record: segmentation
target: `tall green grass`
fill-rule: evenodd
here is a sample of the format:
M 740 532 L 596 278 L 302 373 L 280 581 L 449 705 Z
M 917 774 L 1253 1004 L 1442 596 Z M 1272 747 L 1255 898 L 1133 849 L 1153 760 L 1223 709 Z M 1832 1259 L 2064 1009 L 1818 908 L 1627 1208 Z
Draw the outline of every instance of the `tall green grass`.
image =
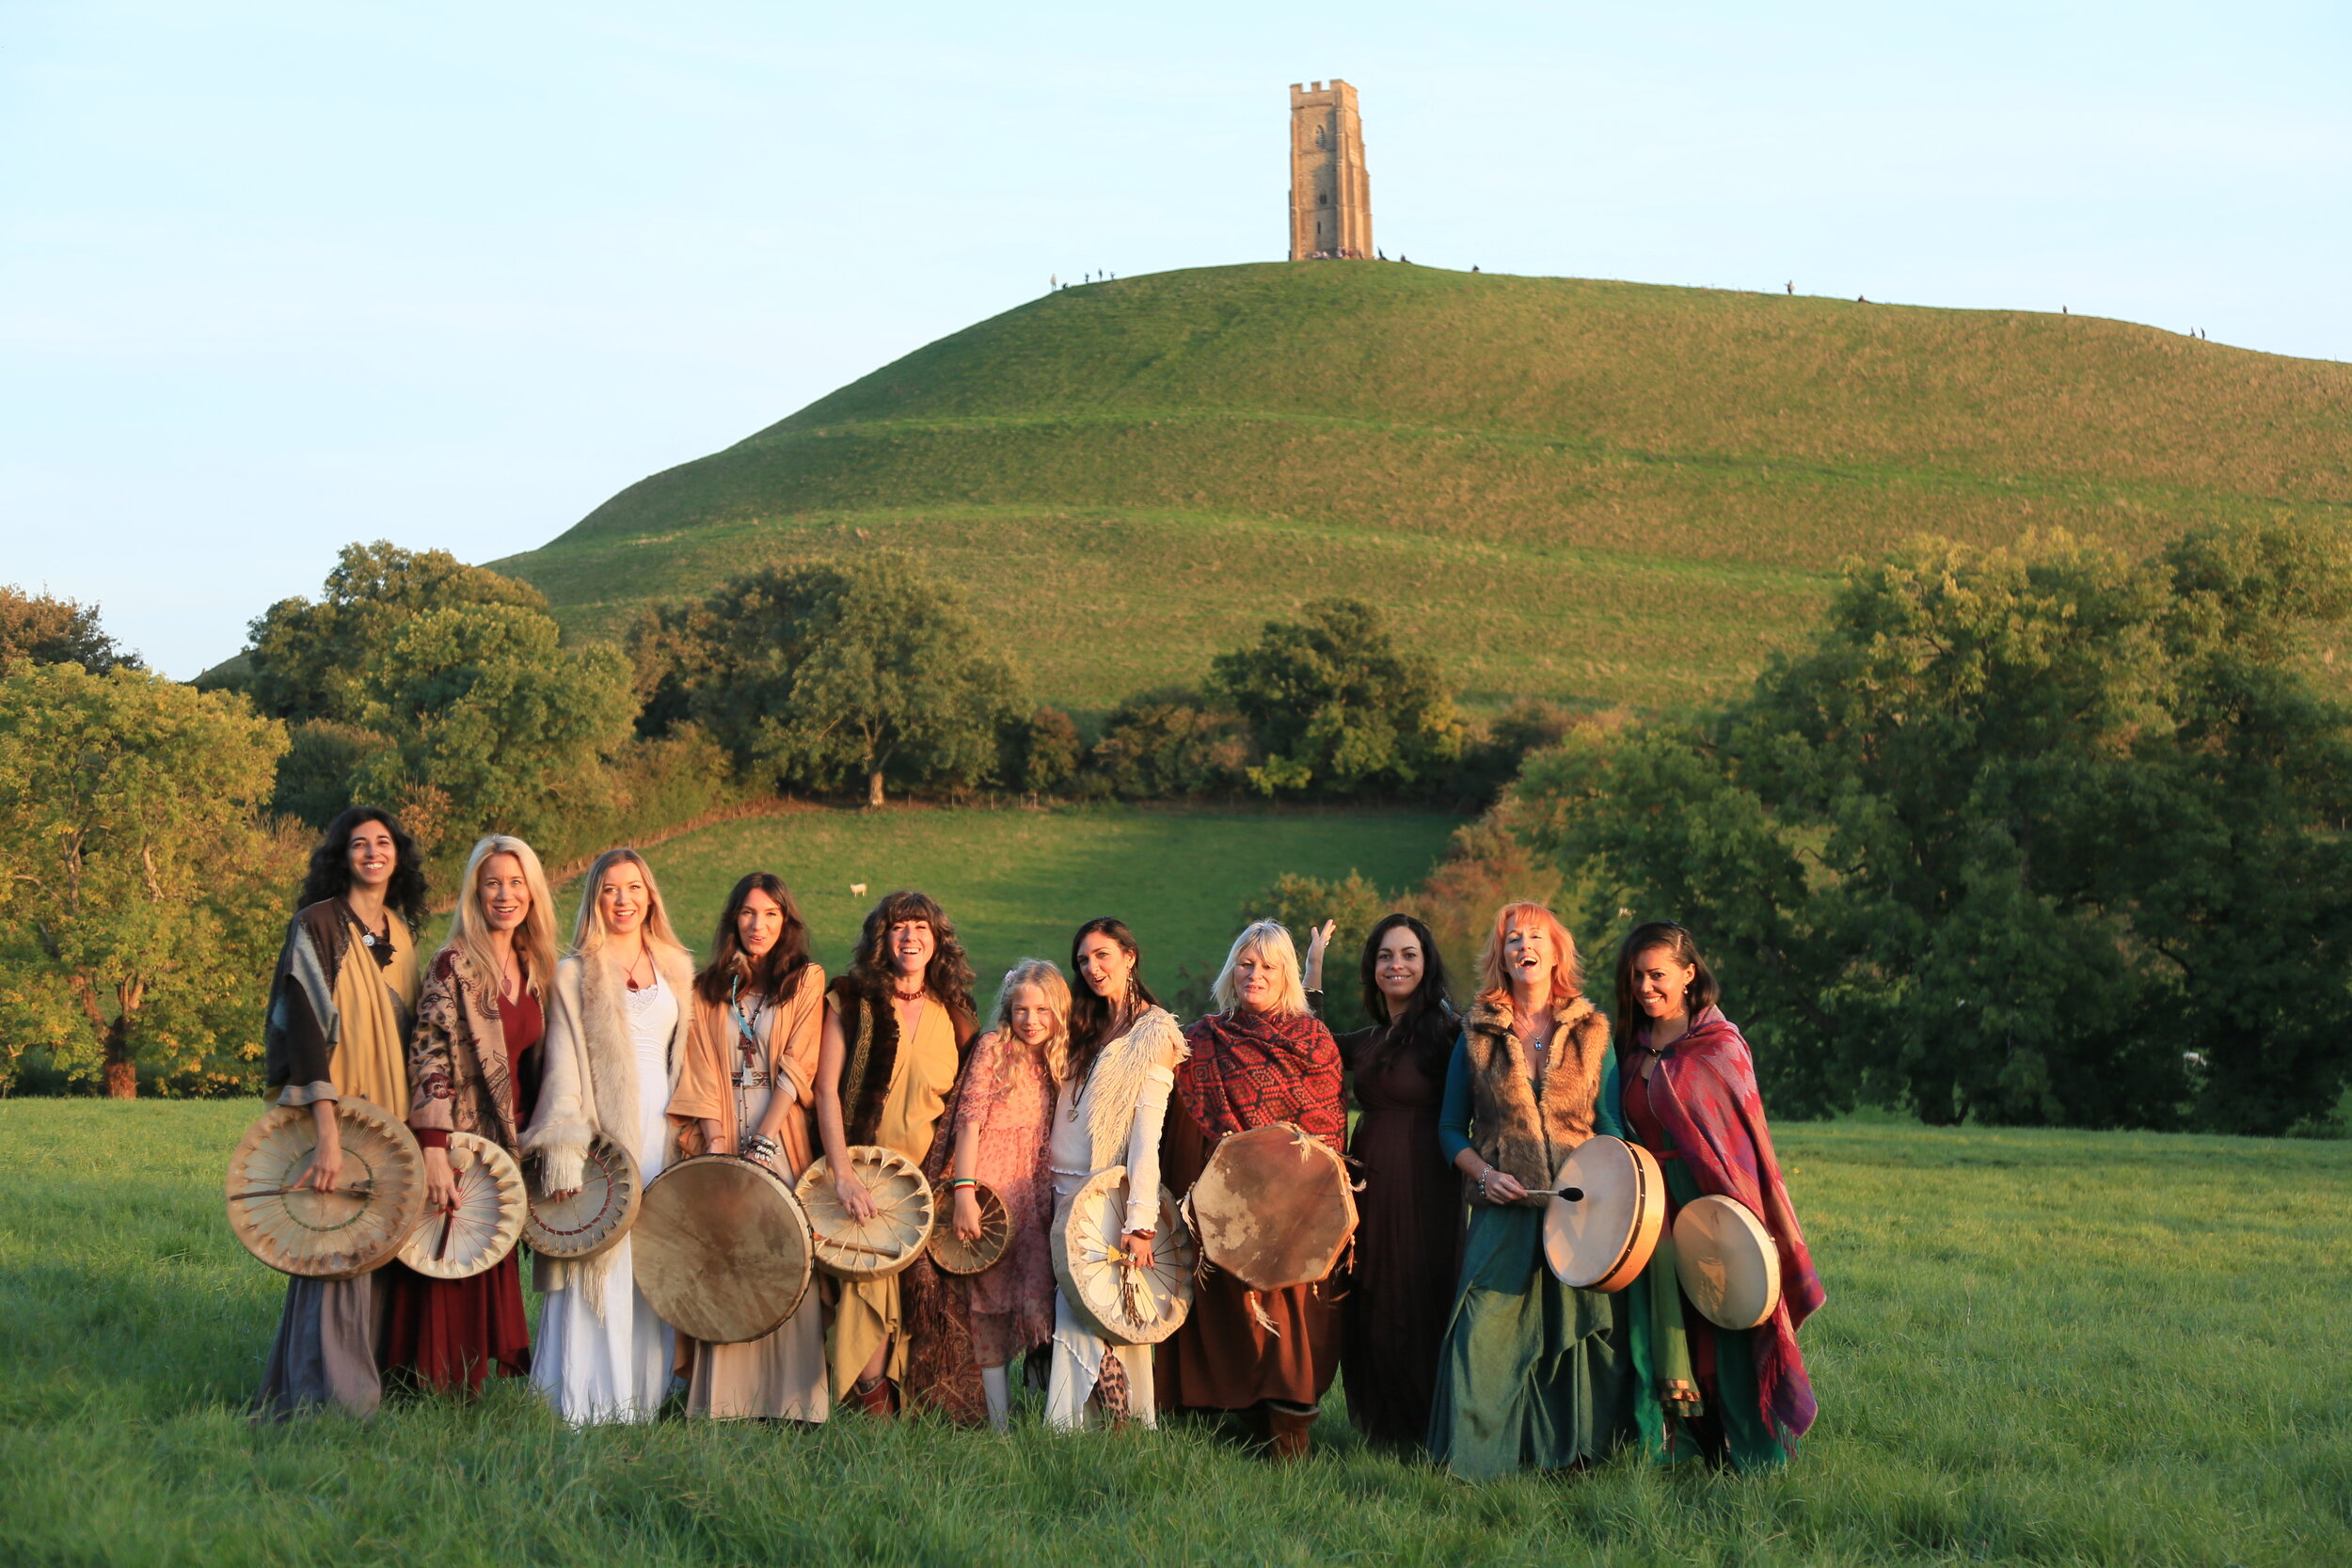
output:
M 815 1433 L 685 1422 L 570 1433 L 511 1385 L 474 1403 L 431 1399 L 362 1424 L 336 1418 L 257 1431 L 240 1418 L 274 1329 L 283 1282 L 237 1250 L 220 1212 L 221 1165 L 252 1104 L 7 1101 L 0 1121 L 0 1560 L 13 1564 L 478 1564 L 998 1563 L 1816 1564 L 1962 1563 L 2299 1565 L 2352 1560 L 2352 1239 L 2343 1207 L 2352 1146 L 2129 1134 L 1927 1130 L 1897 1124 L 1783 1127 L 1780 1148 L 1832 1299 L 1803 1334 L 1823 1418 L 1787 1472 L 1758 1477 L 1654 1471 L 1624 1460 L 1580 1477 L 1529 1477 L 1474 1489 L 1361 1446 L 1330 1404 L 1310 1463 L 1279 1470 L 1245 1456 L 1210 1427 L 1062 1438 L 1040 1430 L 1030 1406 L 1010 1438 L 843 1418 Z

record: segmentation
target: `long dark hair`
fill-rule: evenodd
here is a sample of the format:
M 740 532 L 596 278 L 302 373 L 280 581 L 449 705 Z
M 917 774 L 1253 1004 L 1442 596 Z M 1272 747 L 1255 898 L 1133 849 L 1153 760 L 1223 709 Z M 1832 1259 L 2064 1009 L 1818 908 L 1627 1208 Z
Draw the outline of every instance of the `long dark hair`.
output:
M 428 917 L 428 895 L 422 861 L 415 844 L 392 814 L 379 807 L 355 804 L 334 817 L 311 853 L 306 877 L 294 906 L 298 910 L 325 900 L 343 898 L 350 890 L 349 842 L 356 830 L 363 824 L 381 823 L 389 831 L 395 851 L 395 865 L 386 890 L 386 904 L 415 933 L 421 933 Z
M 1694 973 L 1685 993 L 1685 1017 L 1694 1021 L 1702 1010 L 1720 1003 L 1721 986 L 1700 956 L 1689 930 L 1673 922 L 1647 922 L 1636 927 L 1620 945 L 1615 971 L 1616 1017 L 1615 1033 L 1617 1049 L 1622 1053 L 1630 1047 L 1636 1031 L 1646 1019 L 1639 1004 L 1634 982 L 1635 962 L 1642 954 L 1655 948 L 1666 948 L 1677 963 L 1691 967 Z
M 920 891 L 901 890 L 886 895 L 866 915 L 846 979 L 864 995 L 877 999 L 895 988 L 895 974 L 886 951 L 887 933 L 893 925 L 915 920 L 928 924 L 934 934 L 935 949 L 924 974 L 925 990 L 955 1017 L 967 1022 L 977 1017 L 973 995 L 975 973 L 950 924 L 937 901 Z
M 1082 1086 L 1113 1030 L 1149 1006 L 1157 1006 L 1157 999 L 1142 980 L 1140 947 L 1128 925 L 1114 917 L 1098 917 L 1082 925 L 1072 941 L 1073 1002 L 1070 1022 L 1066 1082 Z M 1115 1010 L 1107 1000 L 1096 993 L 1078 966 L 1078 956 L 1088 937 L 1098 934 L 1107 937 L 1128 955 L 1133 963 L 1125 1007 Z
M 1357 1069 L 1360 1077 L 1375 1077 L 1408 1040 L 1418 1043 L 1417 1063 L 1427 1076 L 1441 1077 L 1454 1033 L 1440 1026 L 1454 1012 L 1444 961 L 1430 928 L 1421 920 L 1404 912 L 1391 912 L 1374 925 L 1363 944 L 1359 966 L 1363 1006 L 1375 1030 L 1370 1048 Z M 1418 941 L 1424 958 L 1422 980 L 1400 1012 L 1393 1012 L 1376 979 L 1376 958 L 1383 936 L 1402 927 Z
M 710 962 L 695 976 L 695 990 L 706 1003 L 725 1004 L 739 979 L 743 989 L 780 1002 L 790 995 L 803 969 L 810 963 L 807 928 L 787 884 L 771 872 L 755 871 L 742 877 L 730 892 L 720 915 Z M 780 906 L 784 919 L 775 943 L 755 963 L 741 945 L 738 921 L 749 895 L 755 890 L 766 895 Z

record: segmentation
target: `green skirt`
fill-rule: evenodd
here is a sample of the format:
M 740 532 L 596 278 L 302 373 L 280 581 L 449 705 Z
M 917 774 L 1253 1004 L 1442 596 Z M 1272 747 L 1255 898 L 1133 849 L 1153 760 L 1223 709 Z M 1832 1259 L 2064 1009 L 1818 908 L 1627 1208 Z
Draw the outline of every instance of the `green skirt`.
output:
M 1428 1442 L 1432 1457 L 1466 1480 L 1486 1480 L 1518 1471 L 1561 1469 L 1581 1461 L 1597 1461 L 1636 1435 L 1637 1386 L 1631 1350 L 1630 1305 L 1622 1296 L 1567 1288 L 1549 1271 L 1541 1249 L 1544 1209 L 1535 1206 L 1479 1207 L 1470 1215 L 1457 1297 L 1441 1353 Z

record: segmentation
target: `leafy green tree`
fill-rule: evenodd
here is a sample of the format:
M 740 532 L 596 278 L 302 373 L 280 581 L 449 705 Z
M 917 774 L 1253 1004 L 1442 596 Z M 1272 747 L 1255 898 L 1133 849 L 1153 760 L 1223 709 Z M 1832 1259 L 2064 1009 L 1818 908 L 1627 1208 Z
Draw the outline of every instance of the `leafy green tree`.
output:
M 1441 781 L 1462 750 L 1464 729 L 1434 659 L 1398 649 L 1379 611 L 1359 600 L 1331 599 L 1309 604 L 1299 623 L 1267 623 L 1257 645 L 1217 656 L 1212 662 L 1212 683 L 1246 720 L 1264 758 L 1248 778 L 1264 794 L 1309 789 L 1334 795 L 1428 787 Z
M 491 604 L 544 613 L 548 604 L 537 589 L 481 567 L 467 565 L 443 550 L 411 551 L 379 541 L 344 546 L 318 600 L 295 597 L 279 601 L 251 623 L 246 657 L 250 671 L 243 682 L 262 713 L 288 719 L 365 723 L 371 701 L 369 680 L 416 617 L 431 610 Z
M 1041 706 L 1027 717 L 1009 720 L 1000 733 L 997 776 L 1009 787 L 1030 794 L 1051 794 L 1067 788 L 1077 777 L 1084 751 L 1076 726 L 1068 714 L 1050 706 Z
M 1233 709 L 1188 689 L 1168 688 L 1133 696 L 1112 711 L 1091 753 L 1089 787 L 1132 800 L 1153 800 L 1236 791 L 1244 785 L 1253 753 L 1246 723 Z
M 93 673 L 104 673 L 119 666 L 135 669 L 144 668 L 136 657 L 123 652 L 101 626 L 98 608 L 42 594 L 29 594 L 13 586 L 0 585 L 0 671 L 21 660 L 40 664 L 75 662 Z
M 8 1040 L 7 1074 L 26 1043 L 45 1045 L 70 1076 L 103 1079 L 110 1096 L 135 1097 L 140 1065 L 191 1087 L 222 1086 L 255 1074 L 264 979 L 284 921 L 284 889 L 299 873 L 303 846 L 262 820 L 278 759 L 287 745 L 281 725 L 255 716 L 242 697 L 208 693 L 123 667 L 101 676 L 63 663 L 17 666 L 0 673 L 0 1039 Z
M 635 709 L 627 657 L 610 645 L 563 650 L 554 620 L 535 610 L 512 604 L 473 603 L 411 615 L 380 660 L 367 672 L 363 726 L 392 742 L 362 762 L 353 777 L 355 797 L 398 803 L 406 827 L 422 844 L 495 831 L 557 843 L 570 819 L 610 808 L 612 782 L 604 759 L 628 740 Z

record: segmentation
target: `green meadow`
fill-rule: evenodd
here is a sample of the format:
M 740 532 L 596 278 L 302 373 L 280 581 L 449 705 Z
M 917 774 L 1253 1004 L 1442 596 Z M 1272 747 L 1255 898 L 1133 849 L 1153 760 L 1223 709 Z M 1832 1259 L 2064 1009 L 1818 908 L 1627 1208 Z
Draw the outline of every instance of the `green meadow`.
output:
M 750 568 L 897 545 L 965 588 L 1029 668 L 1040 699 L 1096 711 L 1152 683 L 1198 680 L 1209 657 L 1318 595 L 1350 594 L 1380 603 L 1486 706 L 1524 695 L 1655 709 L 1681 707 L 1734 689 L 1815 621 L 1841 561 L 1926 531 L 1991 546 L 2053 529 L 2145 550 L 2201 522 L 2252 517 L 2352 518 L 2352 367 L 2237 350 L 2129 323 L 2022 311 L 1960 310 L 1580 279 L 1470 275 L 1397 264 L 1269 263 L 1169 272 L 1057 292 L 928 345 L 731 446 L 629 485 L 547 546 L 491 564 L 540 585 L 576 633 L 612 636 L 647 601 L 693 595 Z
M 0 1101 L 0 1560 L 12 1564 L 379 1564 L 1148 1563 L 1813 1564 L 1959 1563 L 2293 1565 L 2352 1561 L 2352 1227 L 2344 1208 L 2352 1146 L 2135 1134 L 1925 1129 L 1897 1123 L 1783 1126 L 1778 1141 L 1831 1297 L 1802 1336 L 1823 1414 L 1794 1465 L 1776 1476 L 1655 1471 L 1623 1459 L 1591 1472 L 1472 1487 L 1359 1445 L 1330 1401 L 1311 1461 L 1282 1470 L 1246 1456 L 1213 1426 L 1064 1437 L 1041 1430 L 1031 1402 L 1008 1440 L 916 1422 L 882 1428 L 847 1416 L 814 1433 L 687 1421 L 571 1433 L 520 1387 L 393 1407 L 377 1418 L 256 1431 L 241 1417 L 275 1326 L 283 1282 L 237 1248 L 221 1214 L 222 1164 L 253 1103 Z

